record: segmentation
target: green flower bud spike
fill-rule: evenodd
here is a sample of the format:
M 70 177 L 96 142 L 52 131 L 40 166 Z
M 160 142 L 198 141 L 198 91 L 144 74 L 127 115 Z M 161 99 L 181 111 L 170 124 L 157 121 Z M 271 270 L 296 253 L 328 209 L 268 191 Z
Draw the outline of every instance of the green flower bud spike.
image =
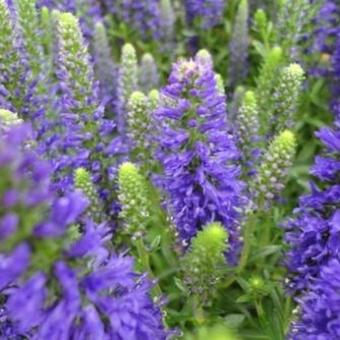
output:
M 265 11 L 261 8 L 260 8 L 256 10 L 254 17 L 254 24 L 255 30 L 261 34 L 262 35 L 266 30 L 268 22 L 267 16 Z
M 135 48 L 130 44 L 128 43 L 123 46 L 122 51 L 119 73 L 118 82 L 118 86 L 117 90 L 118 94 L 118 104 L 120 113 L 121 119 L 118 123 L 118 127 L 120 131 L 125 132 L 125 122 L 123 117 L 127 107 L 128 101 L 132 93 L 137 90 L 138 86 L 138 66 Z
M 149 107 L 151 114 L 151 120 L 152 118 L 152 113 L 155 111 L 159 104 L 160 100 L 160 95 L 158 90 L 154 89 L 150 91 L 148 95 Z
M 154 88 L 158 88 L 159 87 L 160 79 L 158 71 L 158 68 L 154 58 L 151 53 L 145 53 L 142 57 L 142 58 L 139 70 L 139 84 L 141 89 L 146 93 L 147 93 Z
M 297 109 L 299 97 L 301 92 L 302 83 L 304 79 L 304 72 L 299 64 L 294 63 L 282 69 L 274 95 L 274 101 L 275 101 L 273 109 L 274 110 L 273 115 L 275 128 L 273 128 L 274 132 L 279 132 L 286 128 L 291 128 L 293 124 L 294 120 L 294 115 Z
M 150 201 L 148 195 L 148 184 L 135 165 L 129 162 L 125 162 L 119 167 L 118 178 L 119 190 L 118 197 L 121 204 L 121 208 L 120 217 L 124 224 L 124 228 L 122 230 L 122 234 L 124 234 L 134 238 L 143 236 L 146 230 L 150 216 Z
M 144 237 L 151 215 L 151 201 L 149 198 L 148 184 L 135 165 L 129 162 L 125 162 L 120 166 L 118 174 L 118 181 L 119 187 L 118 192 L 118 196 L 121 206 L 121 211 L 119 216 L 124 225 L 120 230 L 121 234 L 118 236 L 128 236 L 124 243 L 129 244 L 132 249 L 132 252 L 136 252 L 138 260 L 137 266 L 139 270 L 148 272 L 150 277 L 154 279 L 153 271 L 151 266 L 150 251 L 144 243 Z M 162 292 L 156 280 L 153 290 L 156 296 L 160 296 Z
M 94 79 L 93 78 L 93 71 L 90 65 L 88 51 L 81 32 L 78 19 L 70 13 L 61 13 L 57 11 L 53 11 L 53 15 L 57 20 L 58 53 L 61 60 L 62 65 L 60 65 L 67 76 L 66 82 L 73 95 L 77 101 L 82 107 L 77 108 L 80 113 L 84 112 L 92 113 L 93 109 L 93 105 L 87 105 L 88 97 L 92 97 Z
M 257 176 L 255 188 L 257 199 L 260 206 L 266 205 L 268 207 L 274 199 L 274 198 L 278 196 L 284 188 L 288 170 L 289 170 L 292 165 L 296 149 L 296 139 L 293 133 L 289 130 L 285 130 L 276 137 L 274 139 L 269 146 L 269 147 L 263 158 L 262 164 L 260 165 Z
M 202 63 L 205 64 L 212 66 L 213 66 L 213 59 L 209 51 L 205 49 L 202 49 L 198 51 L 196 55 L 196 60 L 197 60 Z
M 157 99 L 157 94 L 153 92 L 152 96 L 155 96 L 156 98 L 152 98 L 152 101 L 149 101 L 148 97 L 141 92 L 137 91 L 131 94 L 127 108 L 128 108 L 127 125 L 128 136 L 134 144 L 134 150 L 133 155 L 137 161 L 141 161 L 143 165 L 151 159 L 151 141 L 150 137 L 153 132 L 153 127 L 151 113 L 151 107 L 155 105 L 155 100 Z
M 91 217 L 96 221 L 100 222 L 102 208 L 99 199 L 98 194 L 92 181 L 90 173 L 86 169 L 82 168 L 75 169 L 74 182 L 75 188 L 81 190 L 85 196 L 89 199 L 90 205 L 88 209 Z
M 14 2 L 18 15 L 18 20 L 23 39 L 24 45 L 29 59 L 29 63 L 34 77 L 40 74 L 43 63 L 43 57 L 41 40 L 39 31 L 39 27 L 38 14 L 36 8 L 36 0 L 15 0 Z
M 238 113 L 237 120 L 238 125 L 239 141 L 240 147 L 244 155 L 245 161 L 248 161 L 251 157 L 251 153 L 254 148 L 254 144 L 257 140 L 259 132 L 259 123 L 258 118 L 259 114 L 256 97 L 254 91 L 247 91 L 243 97 L 243 101 Z
M 257 81 L 257 88 L 256 93 L 258 104 L 259 111 L 261 115 L 260 118 L 261 122 L 262 130 L 266 129 L 269 123 L 272 103 L 273 99 L 273 94 L 274 90 L 277 80 L 279 69 L 282 63 L 283 58 L 282 51 L 281 47 L 274 47 L 268 53 L 265 57 L 263 61 L 259 75 Z M 262 134 L 266 134 L 267 131 L 262 131 Z
M 204 229 L 199 232 L 193 240 L 189 250 L 185 255 L 182 261 L 182 268 L 184 277 L 184 281 L 190 293 L 195 294 L 199 300 L 203 305 L 209 302 L 209 299 L 215 294 L 217 285 L 223 277 L 226 265 L 224 253 L 227 249 L 227 240 L 228 236 L 226 231 L 220 223 L 213 222 L 207 225 Z

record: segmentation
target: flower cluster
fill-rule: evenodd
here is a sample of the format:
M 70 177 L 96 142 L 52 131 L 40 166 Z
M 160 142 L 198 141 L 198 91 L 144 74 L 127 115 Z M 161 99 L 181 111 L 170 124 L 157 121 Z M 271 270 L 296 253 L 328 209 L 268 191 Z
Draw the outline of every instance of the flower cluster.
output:
M 154 59 L 152 55 L 148 53 L 147 53 L 142 56 L 141 64 L 139 70 L 139 84 L 141 88 L 142 89 L 147 93 L 153 89 L 157 89 L 159 86 L 159 81 L 160 83 L 159 76 L 157 66 Z
M 315 281 L 311 290 L 299 300 L 300 306 L 301 319 L 297 321 L 293 322 L 291 332 L 289 338 L 293 340 L 308 339 L 306 340 L 321 339 L 337 339 L 340 337 L 339 302 L 339 292 L 340 284 L 339 280 L 340 272 L 340 263 L 338 258 L 333 258 L 325 266 L 321 267 L 319 276 Z
M 333 130 L 328 128 L 323 128 L 318 134 L 318 136 L 327 148 L 326 155 L 317 157 L 311 172 L 325 184 L 319 189 L 314 183 L 311 194 L 304 196 L 300 199 L 300 205 L 296 212 L 296 217 L 288 222 L 286 226 L 287 230 L 286 237 L 288 244 L 292 247 L 287 256 L 287 263 L 292 277 L 290 281 L 289 288 L 294 291 L 303 290 L 307 288 L 314 278 L 318 276 L 321 267 L 339 252 L 338 218 L 337 205 L 340 189 L 337 179 L 340 171 L 340 164 L 337 158 L 340 151 L 340 137 L 338 129 Z
M 259 167 L 255 182 L 256 193 L 257 199 L 260 205 L 270 205 L 273 199 L 277 198 L 285 186 L 284 184 L 287 176 L 287 172 L 291 167 L 296 149 L 296 140 L 294 135 L 290 130 L 285 130 L 272 141 L 266 153 L 264 154 L 263 159 Z
M 144 0 L 143 2 L 131 0 L 120 0 L 116 1 L 110 0 L 106 0 L 104 1 L 107 11 L 111 13 L 116 17 L 118 21 L 124 22 L 134 28 L 135 31 L 140 33 L 143 38 L 149 37 L 150 36 L 155 39 L 159 39 L 161 35 L 160 36 L 162 22 L 161 21 L 160 0 Z
M 221 224 L 217 223 L 211 223 L 204 227 L 204 229 L 199 232 L 193 240 L 190 248 L 183 258 L 182 266 L 184 277 L 184 281 L 190 291 L 194 292 L 200 296 L 202 303 L 208 303 L 210 298 L 214 296 L 216 286 L 222 278 L 225 267 L 224 254 L 227 249 L 227 233 Z
M 168 197 L 169 210 L 185 247 L 194 235 L 208 223 L 213 221 L 220 222 L 228 231 L 230 243 L 229 253 L 231 262 L 235 263 L 240 245 L 239 239 L 238 214 L 237 210 L 241 205 L 242 197 L 241 193 L 242 185 L 238 179 L 239 170 L 235 163 L 239 156 L 234 140 L 228 133 L 225 98 L 220 92 L 216 82 L 216 77 L 211 65 L 197 58 L 193 60 L 181 60 L 175 64 L 169 77 L 169 83 L 161 92 L 161 104 L 154 114 L 160 125 L 158 157 L 163 168 L 163 181 L 162 185 Z
M 0 289 L 6 298 L 2 311 L 1 326 L 2 334 L 29 336 L 39 339 L 51 338 L 56 339 L 85 338 L 98 336 L 102 339 L 121 339 L 128 335 L 132 339 L 166 339 L 167 333 L 162 325 L 162 316 L 158 307 L 154 305 L 149 294 L 152 286 L 146 277 L 138 275 L 133 271 L 133 262 L 131 258 L 114 254 L 106 242 L 110 239 L 110 233 L 105 224 L 95 225 L 92 221 L 81 218 L 89 203 L 78 191 L 58 198 L 51 189 L 50 168 L 46 162 L 39 159 L 34 151 L 24 146 L 32 134 L 28 126 L 19 125 L 10 129 L 0 140 L 1 178 L 5 179 L 1 187 L 0 198 L 2 207 L 0 217 Z M 85 264 L 86 271 L 81 270 Z
M 225 4 L 223 0 L 185 0 L 185 4 L 186 14 L 189 22 L 192 22 L 196 18 L 200 21 L 200 25 L 204 28 L 209 28 L 214 26 L 220 23 L 223 15 L 224 7 L 225 9 Z
M 233 33 L 230 41 L 229 48 L 230 53 L 229 66 L 229 75 L 228 79 L 231 86 L 235 86 L 235 84 L 241 82 L 245 78 L 247 74 L 248 52 L 249 43 L 248 28 L 248 0 L 242 0 L 239 5 L 237 15 L 236 15 L 233 29 Z

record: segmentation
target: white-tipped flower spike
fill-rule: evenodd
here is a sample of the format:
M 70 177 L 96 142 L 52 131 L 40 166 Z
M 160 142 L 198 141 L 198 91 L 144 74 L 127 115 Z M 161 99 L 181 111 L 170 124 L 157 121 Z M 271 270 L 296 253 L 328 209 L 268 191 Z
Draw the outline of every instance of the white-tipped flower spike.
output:
M 210 223 L 201 230 L 197 234 L 193 239 L 190 248 L 187 252 L 182 260 L 182 268 L 184 276 L 184 281 L 190 293 L 197 294 L 200 301 L 203 304 L 207 303 L 211 297 L 213 297 L 216 291 L 216 286 L 220 281 L 223 276 L 226 265 L 225 256 L 224 254 L 227 249 L 227 240 L 228 236 L 226 231 L 220 223 Z
M 154 89 L 150 91 L 148 95 L 149 106 L 151 114 L 151 120 L 152 118 L 152 113 L 155 111 L 159 104 L 160 100 L 160 94 L 158 90 L 156 89 Z
M 143 93 L 147 93 L 153 89 L 159 87 L 160 79 L 156 63 L 153 56 L 149 53 L 145 53 L 142 57 L 141 63 L 139 69 L 139 82 L 140 88 L 145 92 Z
M 202 49 L 198 51 L 196 55 L 196 60 L 200 62 L 201 64 L 205 64 L 209 67 L 213 68 L 213 60 L 212 56 L 209 51 L 205 49 Z
M 36 7 L 36 0 L 14 0 L 14 4 L 18 15 L 18 24 L 20 31 L 22 35 L 22 40 L 27 56 L 22 56 L 27 58 L 33 76 L 37 76 L 41 73 L 43 65 L 43 52 L 39 28 L 38 14 Z
M 137 90 L 138 84 L 138 66 L 135 48 L 130 44 L 128 43 L 123 46 L 119 71 L 117 92 L 118 98 L 117 97 L 118 128 L 121 133 L 125 133 L 126 116 L 126 112 L 128 101 L 132 93 Z
M 79 24 L 78 19 L 70 13 L 61 13 L 54 10 L 53 14 L 57 21 L 56 25 L 58 50 L 58 57 L 59 77 L 66 82 L 68 88 L 65 92 L 71 91 L 73 93 L 66 93 L 79 104 L 76 110 L 86 111 L 90 114 L 93 114 L 93 107 L 88 104 L 89 98 L 92 98 L 93 94 L 94 79 L 93 76 L 93 70 L 90 66 L 89 56 Z
M 241 0 L 239 4 L 238 10 L 236 15 L 229 47 L 230 54 L 229 59 L 229 74 L 228 81 L 230 85 L 234 87 L 236 85 L 243 79 L 246 77 L 248 69 L 247 65 L 248 61 L 249 36 L 248 27 L 248 0 Z
M 259 136 L 259 124 L 258 117 L 259 113 L 255 93 L 252 91 L 248 91 L 243 95 L 243 100 L 238 112 L 237 119 L 237 124 L 238 140 L 240 148 L 243 152 L 244 161 L 247 162 L 252 158 L 252 152 L 256 146 Z
M 131 94 L 128 104 L 127 131 L 133 147 L 133 157 L 134 157 L 144 165 L 151 160 L 152 136 L 154 128 L 151 112 L 155 109 L 156 103 L 159 98 L 158 91 L 150 93 L 151 100 L 140 91 L 136 91 Z
M 282 49 L 279 47 L 274 47 L 265 57 L 263 61 L 257 81 L 257 86 L 256 93 L 260 115 L 261 125 L 262 134 L 265 134 L 270 118 L 270 109 L 272 104 L 273 98 L 273 92 L 277 81 L 279 69 L 282 63 L 283 59 Z
M 213 58 L 209 51 L 205 49 L 202 49 L 198 51 L 196 55 L 196 60 L 200 63 L 207 66 L 212 68 L 214 67 L 213 62 Z M 221 95 L 225 95 L 225 90 L 224 83 L 223 79 L 221 75 L 216 73 L 215 76 L 216 84 L 221 94 Z
M 87 209 L 90 215 L 95 222 L 100 222 L 101 216 L 103 210 L 99 199 L 98 194 L 91 178 L 90 173 L 86 169 L 82 168 L 75 169 L 74 180 L 74 184 L 75 188 L 81 190 L 85 196 L 86 196 L 90 203 Z
M 281 70 L 277 85 L 275 89 L 273 100 L 274 100 L 273 111 L 271 114 L 273 119 L 273 131 L 276 132 L 281 131 L 286 128 L 291 128 L 294 120 L 294 114 L 296 113 L 299 97 L 301 93 L 302 88 L 302 83 L 304 79 L 304 72 L 301 66 L 298 64 L 293 63 L 286 67 Z
M 284 188 L 288 170 L 289 170 L 293 162 L 296 149 L 296 139 L 293 133 L 289 130 L 285 130 L 274 138 L 264 156 L 261 164 L 258 170 L 257 176 L 255 180 L 255 195 L 259 206 L 264 206 L 269 207 L 274 199 L 277 198 Z
M 140 237 L 144 235 L 148 224 L 151 213 L 150 201 L 148 195 L 148 184 L 135 165 L 129 162 L 125 162 L 120 166 L 118 174 L 118 181 L 119 187 L 118 192 L 118 196 L 121 206 L 120 217 L 124 225 L 121 231 L 123 235 L 126 235 L 130 237 Z

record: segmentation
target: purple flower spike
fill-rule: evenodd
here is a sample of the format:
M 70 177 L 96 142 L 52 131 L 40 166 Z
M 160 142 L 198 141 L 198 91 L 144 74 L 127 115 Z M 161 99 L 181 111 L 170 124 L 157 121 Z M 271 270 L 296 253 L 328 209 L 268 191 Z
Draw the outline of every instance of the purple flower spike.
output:
M 203 62 L 198 57 L 194 60 L 182 60 L 175 64 L 169 78 L 168 84 L 161 92 L 161 107 L 155 111 L 155 117 L 159 122 L 159 147 L 157 156 L 163 167 L 162 186 L 167 195 L 168 207 L 185 248 L 190 241 L 203 226 L 213 221 L 218 221 L 222 223 L 229 233 L 230 248 L 229 255 L 231 263 L 236 263 L 240 244 L 239 237 L 238 210 L 243 199 L 241 193 L 242 185 L 239 179 L 239 168 L 234 164 L 240 155 L 234 143 L 234 139 L 228 132 L 228 125 L 226 119 L 226 108 L 225 97 L 219 90 L 211 64 Z

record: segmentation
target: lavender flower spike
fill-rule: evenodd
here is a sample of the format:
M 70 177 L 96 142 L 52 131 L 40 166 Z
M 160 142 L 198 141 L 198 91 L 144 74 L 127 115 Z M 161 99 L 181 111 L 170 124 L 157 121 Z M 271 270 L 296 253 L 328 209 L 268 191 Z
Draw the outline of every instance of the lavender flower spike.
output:
M 185 248 L 194 236 L 207 224 L 213 221 L 220 222 L 228 231 L 230 243 L 229 258 L 232 263 L 236 262 L 240 244 L 239 240 L 238 209 L 241 205 L 242 197 L 241 193 L 242 185 L 238 179 L 239 169 L 234 163 L 239 157 L 239 153 L 235 145 L 234 140 L 227 132 L 226 109 L 225 99 L 218 87 L 215 74 L 212 69 L 211 65 L 196 58 L 195 60 L 181 60 L 175 64 L 169 78 L 168 85 L 161 91 L 161 104 L 154 114 L 160 126 L 157 156 L 163 168 L 163 181 L 162 186 L 167 195 L 168 208 Z
M 137 61 L 136 52 L 134 48 L 131 44 L 125 44 L 122 49 L 121 61 L 119 70 L 117 95 L 118 94 L 117 104 L 118 118 L 118 126 L 119 132 L 124 133 L 125 131 L 126 120 L 127 106 L 130 96 L 133 92 L 137 90 L 138 84 L 138 66 Z
M 153 89 L 157 89 L 159 86 L 160 79 L 156 63 L 153 57 L 150 53 L 145 53 L 142 57 L 141 63 L 139 69 L 139 82 L 140 88 L 145 92 L 143 93 L 147 93 Z
M 225 5 L 225 1 L 221 0 L 185 0 L 185 6 L 187 19 L 190 24 L 195 18 L 199 21 L 202 28 L 210 28 L 220 23 L 222 19 Z
M 134 272 L 132 258 L 114 254 L 111 249 L 110 241 L 112 236 L 105 223 L 96 226 L 91 220 L 85 220 L 81 218 L 88 204 L 87 200 L 79 193 L 72 193 L 63 197 L 57 197 L 51 189 L 51 170 L 47 163 L 40 160 L 34 151 L 27 147 L 31 132 L 28 126 L 18 125 L 0 137 L 0 170 L 1 174 L 0 197 L 1 204 L 0 219 L 0 299 L 6 303 L 1 307 L 0 332 L 4 330 L 6 335 L 36 339 L 66 340 L 71 339 L 142 339 L 149 340 L 158 339 L 165 340 L 169 333 L 163 326 L 160 308 L 152 302 L 150 292 L 152 285 L 145 275 L 140 275 Z M 76 227 L 82 221 L 82 234 Z
M 289 271 L 289 288 L 291 292 L 298 292 L 307 289 L 310 285 L 319 275 L 321 267 L 327 263 L 339 253 L 340 249 L 340 239 L 338 231 L 339 225 L 339 211 L 338 204 L 340 196 L 340 187 L 338 179 L 340 172 L 340 164 L 339 160 L 340 148 L 340 134 L 337 122 L 334 129 L 326 128 L 321 129 L 317 135 L 326 147 L 322 155 L 316 157 L 315 163 L 311 171 L 314 176 L 324 185 L 320 189 L 313 183 L 311 193 L 300 198 L 299 206 L 296 210 L 294 216 L 285 224 L 286 234 L 286 241 L 290 247 L 286 260 Z
M 228 80 L 230 85 L 234 87 L 236 85 L 243 79 L 247 76 L 248 51 L 249 45 L 248 22 L 248 0 L 242 0 L 239 4 L 238 10 L 236 15 L 232 34 L 229 46 L 229 78 Z

